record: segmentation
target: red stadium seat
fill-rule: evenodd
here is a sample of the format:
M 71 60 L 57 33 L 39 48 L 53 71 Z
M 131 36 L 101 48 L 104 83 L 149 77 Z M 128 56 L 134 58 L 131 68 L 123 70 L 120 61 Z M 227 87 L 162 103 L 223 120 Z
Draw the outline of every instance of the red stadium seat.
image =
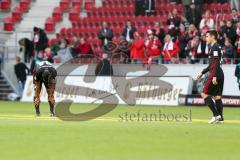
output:
M 62 17 L 63 13 L 62 9 L 59 7 L 55 7 L 53 12 L 52 15 L 53 18 L 55 22 L 59 22 L 62 21 Z
M 20 7 L 22 12 L 27 12 L 29 10 L 31 2 L 31 0 L 20 0 Z
M 72 21 L 76 21 L 80 18 L 79 17 L 81 9 L 80 7 L 75 7 L 71 9 L 69 13 L 69 20 Z
M 1 3 L 1 10 L 6 12 L 10 10 L 11 2 L 11 0 L 2 0 Z
M 53 18 L 49 17 L 49 19 L 48 17 L 45 23 L 45 30 L 48 32 L 53 32 L 55 29 L 55 23 Z
M 73 0 L 72 3 L 72 7 L 81 7 L 82 3 L 82 0 Z
M 60 35 L 65 36 L 66 36 L 66 28 L 62 28 L 60 31 Z
M 18 22 L 22 20 L 22 14 L 21 10 L 19 6 L 18 6 L 14 7 L 14 8 L 12 12 L 12 19 L 15 21 L 13 22 Z
M 61 0 L 60 3 L 60 8 L 64 11 L 68 10 L 69 9 L 70 1 L 72 0 Z
M 59 39 L 55 38 L 56 39 L 51 39 L 50 42 L 50 46 L 52 46 L 58 43 Z
M 14 29 L 14 20 L 10 17 L 5 19 L 4 20 L 4 30 L 7 31 L 13 31 Z
M 230 13 L 231 11 L 231 7 L 229 3 L 225 3 L 222 5 L 222 9 L 224 13 Z
M 88 10 L 92 10 L 96 7 L 94 7 L 94 3 L 90 1 L 86 1 L 85 5 L 85 9 Z

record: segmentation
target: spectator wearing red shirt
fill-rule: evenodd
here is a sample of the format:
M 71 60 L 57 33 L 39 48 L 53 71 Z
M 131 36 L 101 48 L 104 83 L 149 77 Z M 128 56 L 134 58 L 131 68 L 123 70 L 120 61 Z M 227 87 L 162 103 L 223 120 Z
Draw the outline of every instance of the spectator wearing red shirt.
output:
M 143 61 L 141 60 L 143 60 L 145 56 L 144 55 L 144 41 L 141 37 L 138 32 L 135 32 L 134 35 L 134 40 L 131 42 L 130 47 L 130 57 L 133 61 L 139 63 Z
M 165 40 L 164 46 L 163 47 L 163 51 L 162 51 L 164 59 L 164 63 L 170 64 L 173 63 L 175 58 L 177 58 L 179 52 L 179 48 L 176 42 L 175 44 L 172 40 L 172 37 L 170 35 L 166 35 Z
M 78 53 L 87 57 L 91 56 L 93 53 L 92 48 L 90 44 L 91 43 L 89 43 L 84 39 L 86 38 L 81 38 L 80 40 L 80 44 L 76 47 L 72 49 L 78 52 Z
M 154 35 L 152 30 L 148 30 L 148 38 L 145 43 L 146 50 L 148 58 L 149 63 L 151 60 L 151 62 L 153 61 L 157 63 L 159 61 L 160 55 L 160 48 L 162 45 L 160 41 L 157 36 Z

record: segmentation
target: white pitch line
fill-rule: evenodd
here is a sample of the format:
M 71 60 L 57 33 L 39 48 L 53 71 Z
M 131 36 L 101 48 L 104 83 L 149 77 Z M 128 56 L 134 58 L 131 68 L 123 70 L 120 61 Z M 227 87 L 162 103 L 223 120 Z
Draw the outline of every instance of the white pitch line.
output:
M 0 115 L 0 120 L 26 120 L 43 121 L 62 121 L 56 117 L 51 117 L 45 116 L 37 117 L 29 115 Z M 108 117 L 100 117 L 92 120 L 99 121 L 111 121 L 118 122 L 119 120 L 118 118 Z M 224 124 L 240 124 L 240 120 L 225 120 Z M 206 123 L 209 121 L 206 119 L 192 119 L 192 122 L 185 122 L 188 123 L 193 123 L 195 122 Z M 170 123 L 168 124 L 175 123 L 182 123 L 180 122 L 170 122 L 164 121 L 162 122 L 153 122 L 156 123 Z M 145 122 L 148 123 L 153 123 L 151 122 Z M 133 122 L 128 122 L 131 123 Z

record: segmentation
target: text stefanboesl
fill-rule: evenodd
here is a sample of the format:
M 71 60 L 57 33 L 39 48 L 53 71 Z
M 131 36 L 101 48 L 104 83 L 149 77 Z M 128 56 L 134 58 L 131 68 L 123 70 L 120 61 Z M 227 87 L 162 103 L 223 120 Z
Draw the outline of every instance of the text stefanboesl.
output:
M 191 108 L 188 113 L 183 113 L 185 114 L 179 113 L 164 113 L 160 110 L 154 113 L 145 113 L 140 110 L 137 111 L 139 112 L 125 112 L 118 115 L 119 119 L 119 122 L 164 122 L 162 121 L 169 122 L 192 122 L 192 113 Z

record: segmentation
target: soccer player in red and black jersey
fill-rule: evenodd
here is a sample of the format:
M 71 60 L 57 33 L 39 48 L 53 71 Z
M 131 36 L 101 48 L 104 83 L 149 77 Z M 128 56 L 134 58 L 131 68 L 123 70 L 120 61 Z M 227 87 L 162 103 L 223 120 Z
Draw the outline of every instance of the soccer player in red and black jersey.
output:
M 209 75 L 202 92 L 201 96 L 204 98 L 205 102 L 209 107 L 213 113 L 213 117 L 212 118 L 209 122 L 210 124 L 217 123 L 223 123 L 224 119 L 223 118 L 223 110 L 222 95 L 224 83 L 224 75 L 223 71 L 221 67 L 222 56 L 222 52 L 221 48 L 217 42 L 218 36 L 218 32 L 214 30 L 211 30 L 206 33 L 206 38 L 207 42 L 210 47 L 209 52 L 209 63 L 208 67 L 203 70 L 198 76 L 197 79 L 200 79 L 204 74 L 209 73 Z

